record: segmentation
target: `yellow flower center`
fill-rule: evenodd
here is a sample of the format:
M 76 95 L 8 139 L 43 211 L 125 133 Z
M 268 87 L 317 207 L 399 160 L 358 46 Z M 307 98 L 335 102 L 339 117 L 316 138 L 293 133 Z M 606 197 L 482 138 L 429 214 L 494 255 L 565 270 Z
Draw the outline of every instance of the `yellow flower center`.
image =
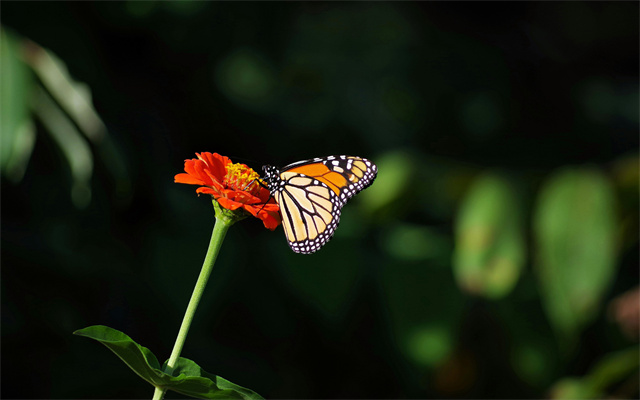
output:
M 258 181 L 261 181 L 258 174 L 252 169 L 241 163 L 227 165 L 226 174 L 224 180 L 224 184 L 229 188 L 233 190 L 240 190 L 249 192 L 253 195 L 257 195 L 259 191 L 260 185 Z

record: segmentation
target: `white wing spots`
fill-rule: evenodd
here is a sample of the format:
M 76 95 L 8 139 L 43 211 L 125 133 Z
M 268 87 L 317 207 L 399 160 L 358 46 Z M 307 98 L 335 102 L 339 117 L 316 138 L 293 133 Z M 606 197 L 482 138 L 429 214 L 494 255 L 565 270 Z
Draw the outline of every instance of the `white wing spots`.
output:
M 286 185 L 281 190 L 282 194 L 279 198 L 285 201 L 278 201 L 280 206 L 283 219 L 283 225 L 289 245 L 294 252 L 309 254 L 318 250 L 329 241 L 333 234 L 339 220 L 341 201 L 329 187 L 322 182 L 295 174 L 290 173 L 291 177 L 286 181 Z
M 324 163 L 331 171 L 341 174 L 348 182 L 347 186 L 342 187 L 340 194 L 340 199 L 344 203 L 356 194 L 370 185 L 377 175 L 377 167 L 370 161 L 360 157 L 342 155 L 340 156 L 334 156 L 326 157 Z

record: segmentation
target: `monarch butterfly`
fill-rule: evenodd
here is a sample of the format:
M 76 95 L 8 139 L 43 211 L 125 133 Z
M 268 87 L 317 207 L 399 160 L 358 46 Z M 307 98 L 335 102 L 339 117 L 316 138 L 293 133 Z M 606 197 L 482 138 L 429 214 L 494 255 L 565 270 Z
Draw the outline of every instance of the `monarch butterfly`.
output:
M 331 239 L 339 223 L 341 209 L 351 197 L 372 184 L 377 174 L 377 166 L 365 158 L 352 156 L 338 155 L 301 161 L 288 165 L 280 170 L 270 165 L 263 166 L 264 178 L 272 195 L 279 206 L 285 235 L 291 249 L 296 253 L 309 254 L 316 252 Z

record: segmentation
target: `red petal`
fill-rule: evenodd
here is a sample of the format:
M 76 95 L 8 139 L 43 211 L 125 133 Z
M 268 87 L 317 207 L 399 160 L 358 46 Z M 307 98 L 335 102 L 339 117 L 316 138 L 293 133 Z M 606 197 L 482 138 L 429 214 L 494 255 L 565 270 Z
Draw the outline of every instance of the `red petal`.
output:
M 174 180 L 175 183 L 192 184 L 199 184 L 199 185 L 203 184 L 202 180 L 199 179 L 193 176 L 186 173 L 182 173 L 175 175 Z
M 205 152 L 203 153 L 196 153 L 199 158 L 207 165 L 209 172 L 213 179 L 217 180 L 221 182 L 223 181 L 226 174 L 226 168 L 228 164 L 231 164 L 231 160 L 227 157 L 214 153 Z
M 279 224 L 281 223 L 280 214 L 266 211 L 262 211 L 260 214 L 259 218 L 263 221 L 264 226 L 268 229 L 272 230 L 272 231 L 276 229 Z
M 204 185 L 211 186 L 212 179 L 210 175 L 207 173 L 208 167 L 205 162 L 204 162 L 200 160 L 195 160 L 193 166 L 194 171 L 195 175 L 201 179 L 202 179 Z
M 190 160 L 185 160 L 184 163 L 184 169 L 186 173 L 196 176 L 196 173 L 194 169 L 194 165 L 196 160 L 192 159 Z
M 243 204 L 229 199 L 225 197 L 220 197 L 216 199 L 223 208 L 231 210 L 235 210 L 243 206 Z
M 236 191 L 229 189 L 223 189 L 224 196 L 235 201 L 245 204 L 255 204 L 260 202 L 260 199 L 254 196 L 247 192 L 243 191 Z
M 216 198 L 220 197 L 220 193 L 213 189 L 208 187 L 200 187 L 195 191 L 199 194 L 207 194 L 211 195 L 215 198 Z
M 217 190 L 218 192 L 222 193 L 226 190 L 221 182 L 220 182 L 216 180 L 212 180 L 210 186 Z
M 244 208 L 248 211 L 254 216 L 262 220 L 264 225 L 268 229 L 273 230 L 279 225 L 281 221 L 279 211 L 278 213 L 279 208 L 274 204 L 262 204 L 254 206 L 250 205 L 245 205 Z

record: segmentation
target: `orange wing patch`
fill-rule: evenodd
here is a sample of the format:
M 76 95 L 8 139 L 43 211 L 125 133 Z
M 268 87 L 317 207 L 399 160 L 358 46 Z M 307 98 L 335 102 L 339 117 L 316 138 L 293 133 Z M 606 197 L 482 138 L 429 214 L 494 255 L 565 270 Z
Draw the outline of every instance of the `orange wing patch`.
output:
M 314 164 L 304 165 L 287 170 L 287 172 L 292 172 L 306 175 L 307 176 L 312 177 L 326 184 L 339 196 L 341 188 L 348 184 L 344 176 L 339 173 L 330 170 L 328 167 L 321 163 Z
M 287 170 L 287 172 L 291 172 L 300 173 L 305 175 L 314 177 L 323 175 L 331 170 L 327 166 L 320 162 L 316 163 L 308 164 L 292 168 Z

